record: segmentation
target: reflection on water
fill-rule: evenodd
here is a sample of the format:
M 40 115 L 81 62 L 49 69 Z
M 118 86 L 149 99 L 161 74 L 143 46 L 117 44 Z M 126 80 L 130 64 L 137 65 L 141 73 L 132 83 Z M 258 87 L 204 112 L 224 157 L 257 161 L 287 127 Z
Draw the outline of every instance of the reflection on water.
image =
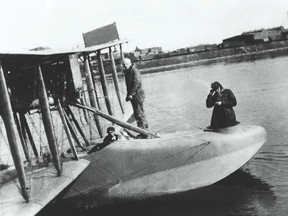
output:
M 143 201 L 134 201 L 124 202 L 116 205 L 100 207 L 87 210 L 74 210 L 64 209 L 60 207 L 53 206 L 47 209 L 43 215 L 83 215 L 87 216 L 94 215 L 122 215 L 131 216 L 138 215 L 142 216 L 147 215 L 154 216 L 179 215 L 183 216 L 194 215 L 205 215 L 209 216 L 222 215 L 271 215 L 270 209 L 272 209 L 275 204 L 276 197 L 271 190 L 272 186 L 248 172 L 249 171 L 239 170 L 214 185 L 200 189 L 167 196 L 159 197 Z

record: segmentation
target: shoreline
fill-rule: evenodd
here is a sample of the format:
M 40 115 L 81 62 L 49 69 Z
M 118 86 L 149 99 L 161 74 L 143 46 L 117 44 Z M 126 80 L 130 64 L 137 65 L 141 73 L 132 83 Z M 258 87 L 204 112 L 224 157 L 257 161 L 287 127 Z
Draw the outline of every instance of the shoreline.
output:
M 288 40 L 283 41 L 276 41 L 267 43 L 259 44 L 248 45 L 244 46 L 221 49 L 200 52 L 167 57 L 151 59 L 143 61 L 135 61 L 134 63 L 141 74 L 148 74 L 174 70 L 185 68 L 207 65 L 217 64 L 221 62 L 230 63 L 253 61 L 262 59 L 279 57 L 284 56 L 288 56 Z M 112 79 L 112 67 L 107 65 L 105 66 L 106 76 L 108 80 Z M 116 65 L 118 76 L 121 77 L 125 75 L 122 72 L 122 68 L 121 64 Z M 97 67 L 94 71 L 96 80 L 100 82 L 100 76 L 97 71 Z
M 159 59 L 154 59 L 149 61 L 143 62 L 135 62 L 136 66 L 142 74 L 155 73 L 165 71 L 173 70 L 198 66 L 215 64 L 221 62 L 225 62 L 230 63 L 246 61 L 252 61 L 261 59 L 279 57 L 288 55 L 288 44 L 284 47 L 279 47 L 271 49 L 261 50 L 250 52 L 240 53 L 233 55 L 222 56 L 211 58 L 205 58 L 194 60 L 188 60 L 186 56 L 181 56 L 183 61 L 174 63 L 160 65 L 155 61 L 162 61 Z M 212 51 L 206 51 L 207 53 Z

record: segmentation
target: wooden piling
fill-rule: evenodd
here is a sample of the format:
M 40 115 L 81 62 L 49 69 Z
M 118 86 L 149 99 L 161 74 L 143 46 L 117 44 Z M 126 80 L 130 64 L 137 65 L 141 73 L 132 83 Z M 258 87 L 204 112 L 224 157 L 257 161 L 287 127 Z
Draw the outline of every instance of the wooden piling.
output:
M 112 75 L 113 79 L 116 92 L 120 107 L 122 111 L 123 114 L 124 112 L 124 108 L 123 108 L 121 95 L 119 87 L 119 83 L 118 76 L 115 64 L 114 58 L 111 47 L 109 47 L 109 52 L 112 68 Z
M 107 109 L 108 113 L 111 115 L 113 115 L 112 109 L 108 93 L 107 82 L 105 74 L 105 72 L 101 56 L 101 52 L 100 49 L 97 53 L 98 65 L 99 72 L 102 88 L 104 96 Z
M 37 81 L 39 88 L 39 99 L 41 110 L 43 122 L 48 142 L 53 159 L 54 165 L 57 171 L 58 176 L 62 175 L 61 165 L 57 148 L 57 144 L 55 134 L 53 127 L 51 116 L 50 107 L 48 101 L 48 99 L 44 81 L 40 65 L 39 64 L 36 68 L 37 76 Z
M 86 82 L 89 96 L 90 102 L 91 107 L 93 107 L 97 109 L 96 95 L 95 94 L 94 87 L 91 74 L 89 65 L 89 61 L 87 57 L 85 57 L 84 65 L 85 65 Z M 103 138 L 103 134 L 102 129 L 100 123 L 99 117 L 95 114 L 93 115 L 98 132 L 101 138 L 102 136 Z
M 27 185 L 26 177 L 23 164 L 20 155 L 17 142 L 17 130 L 13 115 L 10 99 L 8 93 L 6 82 L 2 66 L 2 64 L 0 61 L 0 97 L 1 107 L 0 105 L 1 113 L 5 126 L 10 147 L 11 153 L 17 174 L 21 188 L 21 191 L 23 196 L 27 203 L 28 201 L 29 203 L 29 197 Z

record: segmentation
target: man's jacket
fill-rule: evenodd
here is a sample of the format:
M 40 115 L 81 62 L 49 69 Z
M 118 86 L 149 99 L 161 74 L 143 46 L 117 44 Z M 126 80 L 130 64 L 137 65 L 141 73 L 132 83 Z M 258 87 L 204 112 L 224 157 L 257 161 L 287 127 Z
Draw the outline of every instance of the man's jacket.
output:
M 142 86 L 141 76 L 139 71 L 132 65 L 130 68 L 125 70 L 125 78 L 127 90 L 127 96 L 131 94 L 133 98 L 137 98 L 138 100 L 143 102 L 145 97 L 145 94 L 143 89 Z

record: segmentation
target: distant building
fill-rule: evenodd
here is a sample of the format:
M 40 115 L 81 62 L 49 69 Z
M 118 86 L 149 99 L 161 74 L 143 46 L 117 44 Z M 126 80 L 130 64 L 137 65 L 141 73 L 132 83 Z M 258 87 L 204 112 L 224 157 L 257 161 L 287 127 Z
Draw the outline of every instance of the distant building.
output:
M 252 34 L 248 34 L 246 35 L 239 35 L 229 38 L 223 40 L 222 47 L 225 48 L 239 46 L 244 46 L 249 44 L 253 44 L 255 42 L 254 35 Z
M 134 51 L 126 54 L 127 57 L 131 58 L 132 61 L 147 60 L 154 59 L 157 54 L 162 53 L 162 48 L 160 47 L 153 47 L 149 48 L 141 49 L 137 47 L 136 47 Z
M 241 35 L 254 35 L 254 39 L 257 40 L 261 40 L 264 42 L 279 40 L 281 40 L 286 39 L 284 34 L 285 30 L 283 26 L 281 26 L 277 27 L 268 29 L 262 29 L 246 32 L 245 32 Z
M 218 49 L 218 45 L 216 44 L 207 44 L 206 46 L 206 50 L 213 50 Z
M 134 52 L 136 53 L 143 54 L 157 54 L 162 52 L 162 47 L 153 47 L 149 48 L 141 49 L 137 47 L 136 48 Z
M 152 54 L 157 54 L 162 52 L 162 48 L 160 47 L 151 47 L 153 48 L 149 48 L 149 53 Z
M 218 48 L 217 44 L 201 44 L 196 46 L 190 47 L 188 47 L 189 54 L 190 53 L 197 52 L 201 52 L 210 50 L 214 50 Z
M 283 34 L 283 35 L 286 41 L 288 38 L 288 29 L 284 29 Z
M 240 35 L 235 36 L 230 38 L 224 39 L 222 44 L 221 45 L 222 48 L 232 47 L 239 46 L 243 46 L 247 45 L 252 44 L 267 42 L 271 41 L 284 40 L 288 39 L 288 34 L 287 29 L 286 31 L 282 25 L 278 27 L 266 29 L 261 29 L 245 32 Z

